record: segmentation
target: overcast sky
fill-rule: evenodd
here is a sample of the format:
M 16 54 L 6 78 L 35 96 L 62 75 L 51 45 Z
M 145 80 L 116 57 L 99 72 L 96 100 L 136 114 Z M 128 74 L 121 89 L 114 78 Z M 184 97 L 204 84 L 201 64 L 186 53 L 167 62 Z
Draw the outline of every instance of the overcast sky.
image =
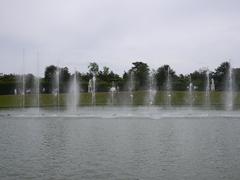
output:
M 114 72 L 121 73 L 131 67 L 131 62 L 138 61 L 146 62 L 152 68 L 156 68 L 164 64 L 169 64 L 178 73 L 188 73 L 203 67 L 208 67 L 213 70 L 222 62 L 231 59 L 233 66 L 240 67 L 240 0 L 234 0 L 116 0 L 0 0 L 0 72 L 9 73 L 18 73 L 22 71 L 22 49 L 25 48 L 25 71 L 35 73 L 37 70 L 36 55 L 39 51 L 40 67 L 40 72 L 43 73 L 45 66 L 52 64 L 58 64 L 61 66 L 68 66 L 71 70 L 76 69 L 80 71 L 87 71 L 87 67 L 89 63 L 95 61 L 101 66 L 109 66 Z

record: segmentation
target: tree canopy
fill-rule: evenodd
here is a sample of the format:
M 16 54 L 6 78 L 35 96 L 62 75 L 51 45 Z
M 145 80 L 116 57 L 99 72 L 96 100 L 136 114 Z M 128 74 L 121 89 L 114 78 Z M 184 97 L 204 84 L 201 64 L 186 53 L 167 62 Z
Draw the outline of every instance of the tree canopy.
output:
M 150 74 L 154 76 L 156 87 L 159 90 L 166 90 L 166 85 L 168 74 L 169 72 L 169 77 L 172 83 L 172 90 L 181 91 L 186 91 L 190 81 L 191 76 L 191 81 L 197 89 L 197 91 L 201 91 L 205 90 L 206 78 L 206 68 L 193 71 L 193 72 L 185 75 L 181 74 L 177 75 L 173 69 L 169 65 L 165 65 L 161 66 L 155 70 L 154 69 L 150 71 L 149 65 L 141 61 L 137 61 L 132 63 L 132 67 L 121 75 L 113 72 L 109 67 L 105 66 L 101 68 L 99 66 L 96 62 L 91 62 L 88 67 L 88 72 L 84 73 L 77 72 L 78 79 L 80 82 L 82 91 L 87 91 L 88 87 L 88 83 L 95 73 L 97 80 L 97 91 L 109 91 L 113 84 L 119 87 L 120 90 L 128 90 L 127 86 L 130 79 L 130 74 L 133 73 L 135 86 L 135 90 L 146 90 L 148 87 Z M 33 89 L 35 79 L 40 78 L 40 85 L 42 93 L 51 93 L 54 87 L 54 83 L 56 76 L 57 69 L 59 71 L 60 89 L 61 94 L 67 91 L 72 74 L 69 71 L 68 67 L 59 67 L 52 65 L 45 67 L 44 77 L 35 77 L 33 74 L 25 74 L 24 76 L 25 78 L 26 88 Z M 18 74 L 0 74 L 0 94 L 11 94 L 15 92 L 15 91 L 20 92 L 22 87 L 22 82 L 23 76 Z M 230 64 L 229 62 L 222 62 L 214 71 L 210 72 L 210 79 L 214 78 L 215 84 L 215 88 L 218 92 L 224 90 L 225 84 L 226 76 L 229 70 Z M 240 89 L 240 68 L 234 68 L 233 72 L 235 79 L 235 89 Z M 34 92 L 33 90 L 30 92 Z

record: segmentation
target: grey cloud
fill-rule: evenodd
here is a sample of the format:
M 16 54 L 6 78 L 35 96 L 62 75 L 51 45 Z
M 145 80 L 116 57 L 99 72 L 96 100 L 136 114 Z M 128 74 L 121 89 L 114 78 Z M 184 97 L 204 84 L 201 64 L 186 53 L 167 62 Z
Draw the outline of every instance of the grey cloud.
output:
M 35 72 L 34 68 L 36 63 L 36 51 L 40 51 L 41 61 L 41 72 L 46 65 L 55 64 L 60 61 L 62 65 L 66 65 L 83 71 L 87 71 L 87 66 L 90 61 L 95 61 L 102 65 L 110 66 L 114 70 L 120 73 L 132 66 L 130 62 L 139 60 L 144 61 L 154 68 L 164 64 L 170 64 L 179 73 L 188 73 L 202 66 L 207 66 L 213 69 L 221 62 L 231 57 L 233 66 L 240 66 L 238 48 L 240 44 L 239 38 L 240 22 L 239 23 L 240 13 L 239 8 L 240 3 L 236 0 L 227 1 L 227 0 L 198 1 L 190 0 L 133 0 L 129 1 L 125 0 L 114 1 L 110 0 L 20 0 L 0 0 L 0 62 L 5 65 L 0 67 L 0 71 L 5 72 L 21 72 L 21 50 L 25 47 L 27 55 L 26 58 L 27 63 L 26 71 Z

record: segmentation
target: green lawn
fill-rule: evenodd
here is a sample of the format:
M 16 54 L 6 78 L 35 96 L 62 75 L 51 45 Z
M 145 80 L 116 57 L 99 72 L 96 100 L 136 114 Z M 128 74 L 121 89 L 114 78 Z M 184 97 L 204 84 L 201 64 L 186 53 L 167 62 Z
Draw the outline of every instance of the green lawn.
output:
M 15 107 L 22 107 L 23 97 L 20 95 L 2 95 L 0 98 L 0 108 Z M 181 105 L 188 105 L 187 92 L 183 91 L 173 91 L 171 97 L 172 101 L 171 102 L 172 105 L 180 106 Z M 113 105 L 126 105 L 131 104 L 131 99 L 128 92 L 121 92 L 114 95 L 114 100 Z M 40 105 L 45 107 L 50 106 L 57 106 L 57 97 L 51 94 L 41 94 L 40 97 Z M 148 93 L 145 91 L 139 91 L 132 93 L 134 94 L 133 99 L 133 105 L 142 105 L 147 104 L 147 99 L 146 97 Z M 106 92 L 102 92 L 100 93 L 96 93 L 96 105 L 103 105 L 112 104 L 112 102 L 110 94 Z M 217 106 L 222 106 L 224 101 L 224 92 L 211 92 L 210 96 L 211 104 Z M 193 92 L 193 98 L 194 100 L 193 105 L 201 106 L 205 104 L 205 92 Z M 165 105 L 166 99 L 166 92 L 162 91 L 157 91 L 154 105 Z M 92 97 L 90 93 L 81 93 L 79 101 L 79 105 L 86 106 L 92 103 L 91 97 Z M 26 95 L 24 100 L 25 107 L 32 107 L 37 105 L 36 95 Z M 67 94 L 61 94 L 59 98 L 59 103 L 62 107 L 66 105 Z M 237 91 L 234 95 L 234 101 L 235 105 L 240 106 L 240 93 Z

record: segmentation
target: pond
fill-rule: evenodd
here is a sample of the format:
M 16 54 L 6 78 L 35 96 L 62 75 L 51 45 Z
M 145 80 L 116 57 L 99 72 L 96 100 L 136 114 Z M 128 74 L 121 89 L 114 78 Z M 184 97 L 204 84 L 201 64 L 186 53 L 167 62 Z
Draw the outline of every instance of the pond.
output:
M 84 107 L 78 109 L 74 112 L 58 111 L 47 109 L 39 111 L 35 109 L 14 109 L 0 111 L 0 179 L 10 180 L 21 179 L 124 179 L 162 179 L 177 180 L 181 179 L 198 180 L 206 179 L 213 180 L 225 179 L 230 180 L 240 179 L 240 113 L 236 111 L 229 111 L 213 110 L 209 111 L 183 108 L 165 109 L 157 107 Z

